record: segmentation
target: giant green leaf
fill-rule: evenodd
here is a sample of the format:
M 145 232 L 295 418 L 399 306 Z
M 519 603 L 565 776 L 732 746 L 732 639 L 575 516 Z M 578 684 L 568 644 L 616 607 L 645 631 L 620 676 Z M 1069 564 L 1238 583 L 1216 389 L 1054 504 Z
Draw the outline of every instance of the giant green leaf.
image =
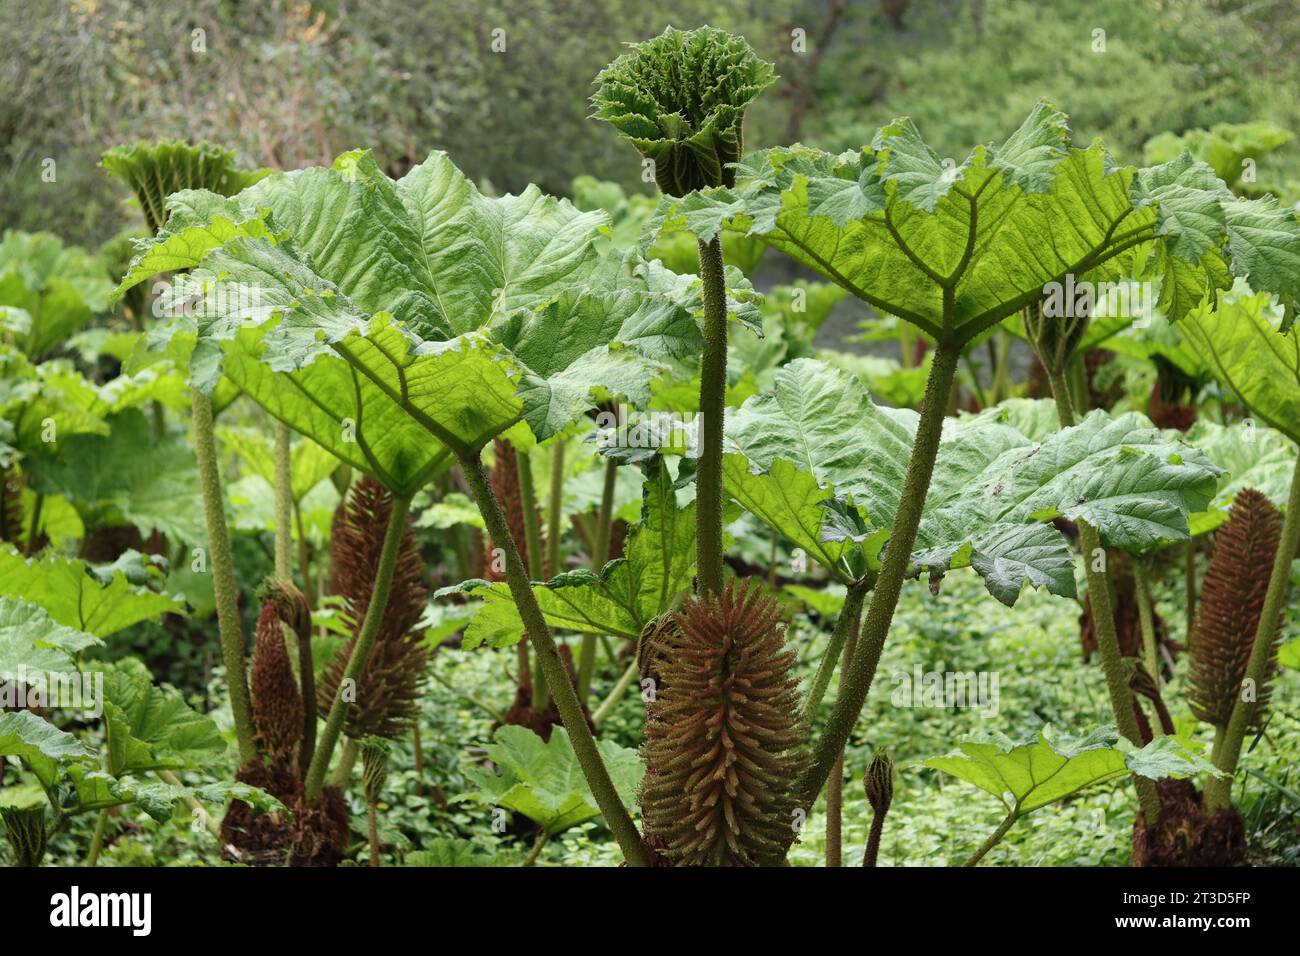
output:
M 834 500 L 835 494 L 832 488 L 820 485 L 812 474 L 800 470 L 788 460 L 776 458 L 767 471 L 753 469 L 745 455 L 729 454 L 723 460 L 724 490 L 743 507 L 843 581 L 853 575 L 842 562 L 853 545 L 851 539 L 826 540 L 822 529 L 827 517 L 824 503 Z
M 914 412 L 876 406 L 853 375 L 816 360 L 798 359 L 778 371 L 772 391 L 753 397 L 728 420 L 727 441 L 758 469 L 773 469 L 783 460 L 812 479 L 812 484 L 828 485 L 866 509 L 871 529 L 887 534 L 902 492 L 918 416 Z M 1074 593 L 1073 558 L 1061 535 L 1032 518 L 1013 521 L 994 511 L 946 510 L 942 507 L 988 473 L 1006 452 L 1034 447 L 1027 437 L 992 417 L 946 423 L 913 558 L 917 568 L 937 572 L 972 565 L 998 599 L 1012 604 L 1025 581 L 1068 596 Z M 786 488 L 810 490 L 809 479 L 790 479 Z M 784 522 L 789 537 L 799 526 L 786 515 Z M 802 525 L 809 526 L 813 513 L 804 508 Z M 841 537 L 823 529 L 820 538 Z M 825 493 L 818 504 L 832 498 Z
M 1144 170 L 1116 164 L 1100 144 L 1072 148 L 1065 116 L 1040 102 L 1017 131 L 1000 145 L 978 146 L 960 161 L 942 159 L 906 117 L 881 128 L 869 147 L 836 156 L 798 145 L 755 153 L 740 165 L 735 189 L 703 190 L 661 217 L 705 233 L 725 225 L 746 229 L 884 313 L 904 318 L 933 336 L 963 343 L 1042 297 L 1047 284 L 1066 280 L 1111 280 L 1125 272 L 1160 285 L 1158 307 L 1175 321 L 1231 281 L 1230 271 L 1291 299 L 1300 283 L 1300 226 L 1272 201 L 1236 201 L 1210 167 L 1186 154 Z
M 176 597 L 158 593 L 130 582 L 126 574 L 115 569 L 107 581 L 99 579 L 92 573 L 94 569 L 84 561 L 64 558 L 54 553 L 31 559 L 24 558 L 15 548 L 0 546 L 0 596 L 15 598 L 40 606 L 59 624 L 103 638 L 141 621 L 155 619 L 164 613 L 185 613 L 185 603 Z
M 1206 507 L 1220 471 L 1200 452 L 1157 431 L 1135 412 L 1114 419 L 1096 410 L 1073 428 L 1051 433 L 1035 443 L 1009 424 L 1024 408 L 1018 404 L 1005 416 L 993 411 L 971 419 L 946 421 L 912 559 L 919 569 L 940 572 L 951 567 L 973 566 L 997 598 L 1011 604 L 1025 581 L 1063 595 L 1074 594 L 1073 559 L 1064 539 L 1042 522 L 1062 516 L 1095 524 L 1107 544 L 1137 552 L 1164 541 L 1187 538 L 1187 514 Z M 818 361 L 799 359 L 778 371 L 772 391 L 752 398 L 728 422 L 727 441 L 761 469 L 782 458 L 865 507 L 874 527 L 890 528 L 901 495 L 917 419 L 916 413 L 878 407 L 850 375 Z
M 1279 331 L 1283 318 L 1282 311 L 1266 293 L 1240 294 L 1234 289 L 1234 294 L 1221 296 L 1216 307 L 1205 305 L 1192 311 L 1179 326 L 1217 379 L 1234 392 L 1255 416 L 1287 435 L 1292 441 L 1300 442 L 1300 331 L 1293 327 L 1285 333 Z
M 521 813 L 551 835 L 600 815 L 564 727 L 554 727 L 547 742 L 527 728 L 507 725 L 497 729 L 493 743 L 483 748 L 497 768 L 497 773 L 477 766 L 466 767 L 466 774 L 479 788 L 470 798 Z M 597 748 L 620 799 L 627 805 L 632 804 L 644 770 L 642 762 L 635 750 L 622 747 L 610 740 L 600 739 Z
M 149 672 L 138 659 L 128 658 L 112 664 L 99 665 L 95 671 L 104 675 L 104 712 L 108 750 L 108 770 L 116 777 L 158 769 L 184 767 L 210 762 L 221 757 L 227 747 L 215 723 L 210 719 L 191 710 L 179 693 L 155 685 Z
M 1031 738 L 1018 743 L 1001 734 L 975 734 L 959 744 L 954 753 L 921 761 L 921 765 L 945 772 L 974 785 L 998 798 L 1009 811 L 1022 815 L 1069 796 L 1091 786 L 1132 773 L 1155 779 L 1190 776 L 1202 772 L 1215 772 L 1214 767 L 1175 738 L 1163 735 L 1137 751 L 1123 743 L 1113 727 L 1103 727 L 1077 737 L 1055 732 L 1049 725 Z
M 220 808 L 232 800 L 238 800 L 248 805 L 256 812 L 282 812 L 286 809 L 281 801 L 260 788 L 238 781 L 220 781 L 190 786 L 130 777 L 120 779 L 102 771 L 86 770 L 78 766 L 70 769 L 70 775 L 76 795 L 78 812 L 85 812 L 128 804 L 136 805 L 154 819 L 161 822 L 172 818 L 178 804 L 189 798 Z
M 49 352 L 96 314 L 105 310 L 112 284 L 102 262 L 78 247 L 65 247 L 57 237 L 48 233 L 27 233 L 7 229 L 0 244 L 0 307 L 23 311 L 25 319 L 17 337 L 18 345 L 27 355 L 36 358 Z
M 110 435 L 80 434 L 63 439 L 56 453 L 27 458 L 26 467 L 35 477 L 37 491 L 66 495 L 74 504 L 88 527 L 132 524 L 144 535 L 157 531 L 180 543 L 195 544 L 206 540 L 194 453 L 187 439 L 179 434 L 155 439 L 150 423 L 139 409 L 128 409 L 108 419 Z
M 1238 492 L 1246 488 L 1258 489 L 1279 507 L 1285 507 L 1297 459 L 1296 446 L 1281 433 L 1253 423 L 1239 422 L 1226 426 L 1202 419 L 1187 431 L 1187 441 L 1226 471 L 1220 477 L 1213 500 L 1207 509 L 1191 515 L 1189 521 L 1192 535 L 1197 536 L 1213 530 L 1227 520 L 1229 510 Z
M 86 648 L 102 643 L 92 635 L 55 623 L 43 609 L 36 605 L 8 597 L 0 597 L 0 682 L 17 680 L 19 673 L 25 671 L 29 679 L 36 679 L 43 673 L 76 671 L 75 660 Z
M 225 374 L 267 410 L 339 457 L 401 493 L 411 493 L 455 454 L 474 454 L 489 439 L 522 418 L 544 439 L 605 396 L 643 397 L 666 359 L 694 354 L 700 341 L 692 310 L 673 295 L 679 287 L 656 280 L 630 256 L 600 253 L 605 220 L 602 213 L 583 213 L 530 187 L 518 196 L 485 197 L 439 152 L 397 181 L 385 177 L 367 151 L 340 156 L 333 166 L 271 176 L 231 200 L 173 197 L 174 224 L 140 255 L 125 286 L 165 267 L 192 270 L 174 282 L 166 300 L 176 314 L 171 329 L 198 337 L 191 361 L 194 383 L 208 390 Z
M 57 778 L 59 764 L 64 761 L 87 759 L 92 755 L 76 737 L 55 727 L 44 719 L 29 711 L 0 710 L 0 756 L 16 756 L 29 766 L 45 786 L 52 786 Z

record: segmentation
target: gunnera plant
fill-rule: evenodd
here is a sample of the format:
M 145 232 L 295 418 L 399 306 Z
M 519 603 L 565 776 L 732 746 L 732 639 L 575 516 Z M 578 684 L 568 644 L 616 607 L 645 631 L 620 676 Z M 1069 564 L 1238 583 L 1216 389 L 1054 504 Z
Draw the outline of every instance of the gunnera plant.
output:
M 1237 695 L 1241 688 L 1268 588 L 1270 574 L 1280 540 L 1281 522 L 1278 511 L 1264 494 L 1250 487 L 1239 492 L 1230 510 L 1229 520 L 1214 533 L 1214 548 L 1202 583 L 1197 617 L 1190 636 L 1190 668 L 1188 676 L 1188 701 L 1194 715 L 1221 730 L 1228 724 Z M 1260 725 L 1272 687 L 1267 683 L 1256 689 L 1259 703 L 1252 731 Z
M 735 165 L 743 153 L 743 120 L 748 105 L 776 78 L 771 64 L 758 57 L 744 38 L 707 26 L 686 33 L 670 27 L 651 40 L 633 45 L 596 76 L 597 91 L 592 98 L 595 118 L 608 122 L 631 142 L 652 167 L 655 180 L 663 194 L 676 198 L 704 189 L 735 186 Z M 727 310 L 723 252 L 720 234 L 698 242 L 699 272 L 703 287 L 705 345 L 701 358 L 700 412 L 702 420 L 702 451 L 698 463 L 696 492 L 698 585 L 701 594 L 718 594 L 723 582 L 722 495 L 722 456 L 727 354 Z
M 255 628 L 255 646 L 251 669 L 252 712 L 255 735 L 261 754 L 272 763 L 292 766 L 297 756 L 297 748 L 303 734 L 303 699 L 288 656 L 282 619 L 275 604 L 267 601 L 263 606 Z
M 422 583 L 422 561 L 408 522 L 400 537 L 389 596 L 374 644 L 357 681 L 355 701 L 349 703 L 343 730 L 355 741 L 370 735 L 393 740 L 407 731 L 418 712 L 418 696 L 425 679 L 429 656 L 415 629 L 426 607 L 427 592 Z M 330 540 L 330 590 L 343 598 L 346 612 L 359 631 L 370 601 L 384 537 L 393 507 L 393 495 L 379 482 L 367 476 L 358 481 L 335 515 Z M 356 634 L 328 665 L 317 687 L 318 707 L 327 712 L 339 690 L 356 638 Z
M 1229 512 L 1229 520 L 1215 532 L 1214 549 L 1203 580 L 1196 619 L 1190 637 L 1190 668 L 1188 674 L 1188 702 L 1196 717 L 1216 726 L 1216 750 L 1226 731 L 1243 684 L 1263 610 L 1282 529 L 1278 511 L 1263 493 L 1249 487 L 1239 492 Z M 1133 828 L 1133 864 L 1139 866 L 1229 866 L 1239 863 L 1246 853 L 1245 824 L 1235 807 L 1208 807 L 1190 780 L 1164 780 L 1157 783 L 1163 810 L 1158 824 L 1148 827 L 1144 813 L 1138 815 Z M 1271 688 L 1267 680 L 1253 690 L 1259 705 L 1254 711 L 1250 731 L 1255 733 L 1262 724 Z M 1170 731 L 1168 715 L 1161 715 L 1166 732 Z
M 659 682 L 646 724 L 644 754 L 648 768 L 641 789 L 641 805 L 648 845 L 678 866 L 750 866 L 779 864 L 792 838 L 797 803 L 795 783 L 803 764 L 798 684 L 791 671 L 797 654 L 786 646 L 780 605 L 753 578 L 738 587 L 733 580 L 718 594 L 691 599 L 675 617 L 677 627 L 656 628 L 654 655 Z

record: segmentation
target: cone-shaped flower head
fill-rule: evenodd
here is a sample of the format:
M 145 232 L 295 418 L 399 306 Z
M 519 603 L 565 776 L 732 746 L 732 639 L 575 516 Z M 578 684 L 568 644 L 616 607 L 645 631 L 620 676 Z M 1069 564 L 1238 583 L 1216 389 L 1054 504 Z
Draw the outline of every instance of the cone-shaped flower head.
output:
M 796 654 L 786 646 L 780 606 L 754 582 L 738 587 L 732 582 L 719 596 L 689 601 L 676 619 L 678 628 L 658 628 L 653 643 L 660 683 L 645 726 L 647 773 L 642 784 L 641 804 L 647 837 L 676 865 L 778 865 L 792 839 L 796 820 L 795 782 L 802 766 L 799 695 L 792 669 Z
M 1263 608 L 1270 576 L 1280 539 L 1281 520 L 1277 510 L 1263 493 L 1247 487 L 1237 494 L 1228 521 L 1215 532 L 1213 553 L 1204 576 L 1196 622 L 1190 636 L 1191 664 L 1188 676 L 1188 696 L 1191 709 L 1198 718 L 1216 725 L 1227 725 L 1240 690 Z M 1263 715 L 1272 686 L 1255 689 L 1260 706 L 1256 714 Z
M 388 775 L 391 746 L 386 739 L 372 736 L 362 739 L 359 743 L 362 759 L 364 795 L 368 803 L 376 802 L 384 787 Z
M 595 78 L 599 87 L 592 99 L 595 117 L 610 123 L 652 161 L 657 184 L 663 193 L 677 197 L 702 188 L 734 185 L 734 175 L 727 165 L 739 161 L 743 148 L 742 125 L 746 106 L 774 80 L 773 65 L 759 58 L 743 38 L 706 26 L 686 33 L 670 27 L 650 41 L 631 45 L 630 51 L 617 58 Z
M 429 653 L 422 643 L 422 633 L 417 627 L 426 607 L 427 593 L 422 583 L 423 562 L 408 521 L 399 543 L 393 578 L 378 633 L 358 682 L 344 724 L 347 735 L 358 740 L 369 735 L 394 739 L 407 731 L 418 710 L 418 698 L 425 679 Z M 341 686 L 354 643 L 366 616 L 393 503 L 392 493 L 368 475 L 359 480 L 336 512 L 330 539 L 330 590 L 344 599 L 346 613 L 355 630 L 352 640 L 331 660 L 316 685 L 319 712 L 327 713 Z
M 880 752 L 874 756 L 864 776 L 864 788 L 868 802 L 876 814 L 887 813 L 892 802 L 893 792 L 893 760 L 887 752 Z
M 256 625 L 254 654 L 251 671 L 253 722 L 260 751 L 279 766 L 290 760 L 301 738 L 304 726 L 303 703 L 285 645 L 285 627 L 273 602 L 269 601 L 263 605 Z

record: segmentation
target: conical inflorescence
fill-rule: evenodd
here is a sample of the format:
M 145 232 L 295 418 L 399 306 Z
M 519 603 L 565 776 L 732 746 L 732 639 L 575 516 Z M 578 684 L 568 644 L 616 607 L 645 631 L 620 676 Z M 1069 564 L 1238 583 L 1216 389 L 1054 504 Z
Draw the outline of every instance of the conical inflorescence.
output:
M 274 603 L 268 600 L 263 606 L 256 625 L 251 677 L 253 723 L 260 752 L 275 764 L 291 767 L 304 729 L 303 702 L 286 647 L 286 628 Z
M 417 712 L 419 691 L 425 680 L 428 655 L 415 628 L 425 610 L 427 593 L 422 583 L 422 561 L 409 526 L 401 536 L 390 592 L 377 637 L 355 689 L 355 698 L 346 715 L 345 732 L 355 740 L 371 735 L 391 739 L 406 731 Z M 344 598 L 346 612 L 354 626 L 354 637 L 331 661 L 318 683 L 318 705 L 322 713 L 327 713 L 340 686 L 356 638 L 366 614 L 393 501 L 391 493 L 377 481 L 366 476 L 358 481 L 336 514 L 331 535 L 331 592 Z
M 648 768 L 640 793 L 647 839 L 677 865 L 778 865 L 791 841 L 796 819 L 795 781 L 802 766 L 799 695 L 792 669 L 797 655 L 786 646 L 780 606 L 754 580 L 738 587 L 732 581 L 718 596 L 690 600 L 676 618 L 677 627 L 657 628 L 654 651 L 658 688 L 647 719 L 644 752 Z
M 1238 493 L 1231 508 L 1229 520 L 1215 532 L 1214 549 L 1203 580 L 1196 621 L 1190 637 L 1191 662 L 1188 683 L 1189 704 L 1196 717 L 1219 727 L 1227 724 L 1242 684 L 1264 603 L 1281 531 L 1280 513 L 1263 493 L 1247 488 Z M 1261 705 L 1257 713 L 1263 715 L 1271 687 L 1253 688 Z

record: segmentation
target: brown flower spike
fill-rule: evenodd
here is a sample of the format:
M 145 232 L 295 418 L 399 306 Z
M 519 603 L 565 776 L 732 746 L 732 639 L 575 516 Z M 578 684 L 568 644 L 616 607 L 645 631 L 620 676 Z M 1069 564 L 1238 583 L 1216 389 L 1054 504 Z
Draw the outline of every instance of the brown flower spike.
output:
M 286 648 L 284 626 L 274 603 L 269 601 L 264 604 L 256 625 L 255 644 L 251 673 L 253 723 L 260 751 L 276 765 L 292 766 L 296 748 L 304 731 L 303 703 Z
M 642 785 L 641 806 L 648 839 L 677 865 L 748 866 L 779 864 L 792 838 L 796 805 L 794 785 L 802 765 L 798 685 L 791 671 L 797 655 L 785 645 L 781 609 L 755 580 L 737 587 L 732 581 L 718 597 L 691 600 L 676 617 L 678 628 L 657 628 L 656 641 L 659 687 L 646 724 L 647 773 Z
M 1218 727 L 1227 724 L 1242 683 L 1262 610 L 1281 533 L 1280 514 L 1264 494 L 1249 487 L 1239 492 L 1230 511 L 1229 520 L 1216 531 L 1213 552 L 1203 580 L 1197 618 L 1190 637 L 1191 662 L 1188 684 L 1189 703 L 1195 716 Z M 1256 689 L 1260 706 L 1257 713 L 1263 715 L 1272 688 L 1267 684 Z
M 409 526 L 400 540 L 391 589 L 378 635 L 356 687 L 356 701 L 349 707 L 344 731 L 355 740 L 370 735 L 392 739 L 406 732 L 417 713 L 419 689 L 423 683 L 429 656 L 414 628 L 423 614 L 428 594 L 422 583 L 422 561 Z M 337 692 L 356 636 L 366 615 L 393 498 L 379 482 L 366 476 L 355 484 L 346 502 L 336 514 L 331 535 L 331 592 L 344 597 L 347 614 L 354 626 L 354 637 L 332 660 L 317 686 L 318 707 L 327 714 Z

